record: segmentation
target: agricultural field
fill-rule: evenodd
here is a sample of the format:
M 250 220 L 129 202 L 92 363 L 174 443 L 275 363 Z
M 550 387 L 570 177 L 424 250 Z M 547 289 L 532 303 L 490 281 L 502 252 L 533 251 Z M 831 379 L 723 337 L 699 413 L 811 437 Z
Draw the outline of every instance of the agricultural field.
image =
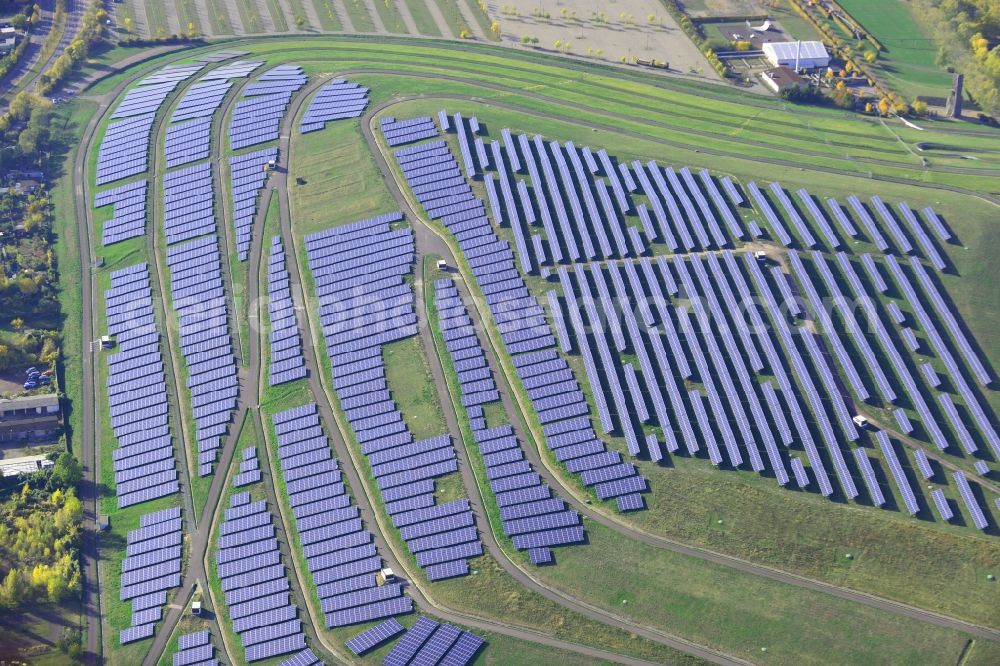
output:
M 908 3 L 898 0 L 882 3 L 877 6 L 862 0 L 838 0 L 838 4 L 882 45 L 876 69 L 892 89 L 896 90 L 909 99 L 919 97 L 929 99 L 934 105 L 943 106 L 951 89 L 951 75 L 944 71 L 936 62 L 939 49 L 930 36 L 925 33 L 912 14 L 912 10 Z
M 81 74 L 81 94 L 56 112 L 72 147 L 52 192 L 55 237 L 80 243 L 79 254 L 56 244 L 56 258 L 79 275 L 77 292 L 65 295 L 66 398 L 73 406 L 72 437 L 92 439 L 80 452 L 97 510 L 108 529 L 96 536 L 100 616 L 83 630 L 83 649 L 113 666 L 209 658 L 232 664 L 430 663 L 435 664 L 826 664 L 993 664 L 1000 660 L 1000 393 L 1000 302 L 995 291 L 1000 132 L 932 119 L 915 126 L 824 107 L 802 107 L 723 84 L 659 2 L 620 0 L 604 15 L 584 3 L 489 3 L 418 0 L 127 0 L 112 7 L 119 37 L 154 38 L 189 32 L 213 39 L 139 59 L 147 47 L 119 46 L 96 54 Z M 919 44 L 905 39 L 906 10 L 892 21 L 843 1 L 887 47 L 884 61 L 909 86 L 937 87 Z M 697 0 L 684 9 L 703 16 L 767 10 L 744 0 Z M 665 60 L 678 76 L 618 65 L 623 56 Z M 809 27 L 788 15 L 789 34 Z

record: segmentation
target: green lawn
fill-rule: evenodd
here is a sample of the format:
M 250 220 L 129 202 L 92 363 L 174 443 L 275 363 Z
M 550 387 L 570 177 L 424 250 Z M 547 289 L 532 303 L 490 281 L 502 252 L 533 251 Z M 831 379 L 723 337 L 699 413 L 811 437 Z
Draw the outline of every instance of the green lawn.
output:
M 180 0 L 176 5 L 177 13 L 181 31 L 186 35 L 192 32 L 197 35 L 202 33 L 204 29 L 200 24 L 194 0 Z
M 457 2 L 462 0 L 437 0 L 437 4 L 451 32 L 453 37 L 458 38 L 463 31 L 467 31 L 471 33 L 471 28 L 465 20 L 459 9 Z
M 274 30 L 280 32 L 288 32 L 288 26 L 281 8 L 276 0 L 267 0 L 267 8 L 272 20 L 272 25 L 274 26 Z
M 257 7 L 256 3 L 251 0 L 236 0 L 237 9 L 245 32 L 250 33 L 259 33 L 263 31 L 262 20 Z

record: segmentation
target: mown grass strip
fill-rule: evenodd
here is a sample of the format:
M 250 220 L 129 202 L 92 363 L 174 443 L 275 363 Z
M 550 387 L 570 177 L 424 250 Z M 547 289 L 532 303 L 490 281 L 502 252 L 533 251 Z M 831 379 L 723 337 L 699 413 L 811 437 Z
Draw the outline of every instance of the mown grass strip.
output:
M 469 12 L 479 26 L 483 35 L 488 39 L 492 41 L 500 41 L 500 36 L 494 33 L 491 29 L 492 21 L 482 5 L 476 0 L 458 0 L 466 3 Z
M 262 20 L 258 10 L 256 4 L 253 0 L 236 0 L 237 7 L 245 33 L 258 33 L 263 31 Z
M 301 0 L 289 0 L 290 7 L 292 11 L 294 24 L 298 30 L 310 31 L 316 29 L 316 26 L 312 26 L 309 21 L 308 16 L 305 11 Z
M 464 33 L 472 34 L 471 26 L 468 25 L 457 4 L 457 0 L 436 0 L 436 3 L 452 33 L 453 37 L 460 37 Z
M 355 32 L 368 33 L 374 33 L 376 29 L 373 21 L 363 1 L 361 0 L 343 0 L 343 3 L 352 24 Z
M 323 31 L 338 32 L 343 30 L 342 24 L 334 6 L 333 0 L 311 0 L 315 6 L 316 12 L 320 22 L 320 26 Z
M 273 29 L 278 32 L 288 32 L 288 26 L 283 12 L 277 1 L 278 0 L 267 0 L 267 8 L 272 20 Z
M 409 32 L 404 22 L 397 6 L 396 1 L 392 0 L 373 0 L 374 5 L 387 31 L 392 33 L 403 34 L 408 34 Z
M 207 0 L 208 19 L 211 26 L 212 35 L 229 34 L 233 34 L 233 30 L 229 16 L 224 3 L 220 0 Z
M 429 10 L 424 0 L 404 0 L 410 12 L 418 32 L 423 35 L 432 36 L 441 36 L 441 32 Z
M 145 5 L 147 20 L 147 27 L 152 37 L 166 37 L 170 35 L 169 23 L 167 21 L 165 12 L 166 8 L 165 4 L 159 0 L 145 0 Z
M 176 4 L 177 10 L 177 14 L 181 32 L 186 36 L 190 37 L 201 34 L 201 28 L 196 9 L 194 5 L 194 0 L 181 0 Z

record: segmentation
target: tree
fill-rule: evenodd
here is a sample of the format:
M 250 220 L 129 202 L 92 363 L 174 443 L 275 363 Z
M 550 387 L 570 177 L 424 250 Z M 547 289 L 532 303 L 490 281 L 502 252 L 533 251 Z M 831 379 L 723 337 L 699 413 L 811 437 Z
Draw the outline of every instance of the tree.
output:
M 867 63 L 875 63 L 877 59 L 877 52 L 873 50 L 869 50 L 864 53 L 864 58 Z
M 925 116 L 928 110 L 928 104 L 924 101 L 919 99 L 915 99 L 911 106 L 913 113 L 919 116 Z
M 21 331 L 24 325 L 24 321 L 19 317 L 15 317 L 10 323 L 11 328 L 16 331 Z
M 491 24 L 490 29 L 494 36 L 499 37 L 501 33 L 501 28 L 499 20 L 494 20 Z
M 888 115 L 891 109 L 890 101 L 886 97 L 879 100 L 877 107 L 880 114 L 884 116 Z
M 0 586 L 0 607 L 9 610 L 13 610 L 17 608 L 24 598 L 26 591 L 26 586 L 22 574 L 17 569 L 11 569 Z
M 80 463 L 72 453 L 65 451 L 60 453 L 54 464 L 50 477 L 50 485 L 56 488 L 63 488 L 67 489 L 76 487 L 82 479 L 82 469 Z

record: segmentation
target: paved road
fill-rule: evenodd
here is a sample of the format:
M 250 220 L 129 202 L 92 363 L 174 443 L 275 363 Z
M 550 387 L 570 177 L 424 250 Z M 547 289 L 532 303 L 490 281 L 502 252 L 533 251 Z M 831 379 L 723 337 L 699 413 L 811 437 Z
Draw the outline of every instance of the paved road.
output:
M 808 578 L 705 549 L 688 545 L 640 530 L 626 523 L 617 515 L 595 510 L 593 506 L 586 503 L 586 498 L 561 480 L 561 474 L 551 467 L 546 457 L 538 455 L 540 437 L 529 435 L 520 424 L 528 422 L 523 416 L 531 407 L 520 403 L 519 395 L 512 401 L 508 386 L 515 380 L 505 374 L 503 366 L 497 362 L 495 356 L 501 347 L 489 336 L 485 337 L 489 344 L 482 345 L 488 350 L 493 370 L 504 381 L 498 382 L 508 414 L 519 414 L 521 418 L 513 420 L 521 442 L 534 442 L 536 450 L 531 461 L 537 466 L 541 463 L 540 471 L 552 487 L 561 489 L 563 496 L 578 512 L 627 537 L 637 539 L 647 544 L 799 587 L 825 593 L 880 609 L 992 640 L 1000 640 L 1000 630 L 987 627 L 866 593 Z M 411 211 L 411 219 L 420 221 L 416 228 L 431 230 L 422 217 L 413 211 L 420 210 L 418 204 L 402 193 L 367 122 L 362 125 L 366 139 L 386 182 L 397 201 L 403 200 L 406 210 Z M 476 329 L 481 337 L 486 328 L 481 321 L 491 316 L 476 288 L 469 315 L 480 318 Z M 370 109 L 366 115 L 366 121 L 380 111 L 404 101 L 428 98 L 425 96 L 408 96 L 396 98 Z M 447 258 L 455 255 L 457 248 L 449 238 L 450 253 L 440 253 Z M 464 282 L 474 285 L 474 278 L 463 274 Z M 347 76 L 350 72 L 340 72 L 337 76 Z

